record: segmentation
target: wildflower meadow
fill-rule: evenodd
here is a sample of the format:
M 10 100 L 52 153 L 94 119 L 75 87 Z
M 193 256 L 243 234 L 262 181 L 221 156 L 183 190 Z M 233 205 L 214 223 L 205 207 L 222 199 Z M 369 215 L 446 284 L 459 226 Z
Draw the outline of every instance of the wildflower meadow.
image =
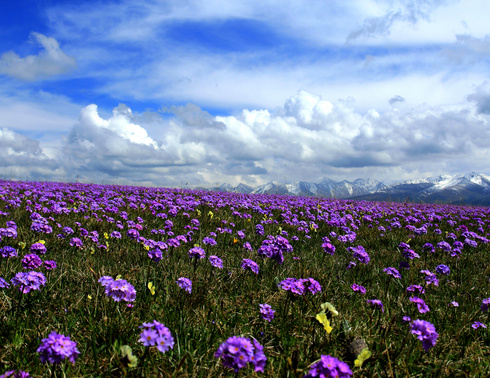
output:
M 38 182 L 0 181 L 0 377 L 93 377 L 130 376 L 141 377 L 305 377 L 443 377 L 447 376 L 486 377 L 490 371 L 490 244 L 490 208 L 419 204 L 360 202 L 329 199 L 212 192 L 175 189 Z

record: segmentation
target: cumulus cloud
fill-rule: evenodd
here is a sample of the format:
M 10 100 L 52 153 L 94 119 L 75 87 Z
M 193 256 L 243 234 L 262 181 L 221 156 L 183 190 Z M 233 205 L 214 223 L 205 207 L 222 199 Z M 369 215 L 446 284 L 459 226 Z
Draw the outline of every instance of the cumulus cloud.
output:
M 42 180 L 59 178 L 63 171 L 55 160 L 51 159 L 43 153 L 38 141 L 32 139 L 3 127 L 0 131 L 0 166 L 3 170 L 4 179 L 37 179 Z
M 490 115 L 490 83 L 486 82 L 476 88 L 475 92 L 471 94 L 467 97 L 469 101 L 476 103 L 477 109 L 478 112 L 483 114 Z
M 488 151 L 490 133 L 487 129 L 489 118 L 484 114 L 475 112 L 471 104 L 458 107 L 431 107 L 427 105 L 409 109 L 388 111 L 381 114 L 374 110 L 361 114 L 342 102 L 333 103 L 307 91 L 300 91 L 285 101 L 284 107 L 273 110 L 244 110 L 238 114 L 227 116 L 212 116 L 195 105 L 178 106 L 163 110 L 173 113 L 171 118 L 165 117 L 151 139 L 146 132 L 144 124 L 136 124 L 131 111 L 124 105 L 115 108 L 111 118 L 103 120 L 94 104 L 82 109 L 79 123 L 72 129 L 64 148 L 66 170 L 87 177 L 122 178 L 126 180 L 152 182 L 157 185 L 178 185 L 179 180 L 192 183 L 217 182 L 258 184 L 274 179 L 291 181 L 300 180 L 314 180 L 327 174 L 344 175 L 370 176 L 369 172 L 398 172 L 402 169 L 419 170 L 444 164 L 451 170 L 457 170 L 474 159 L 479 161 Z
M 33 32 L 30 37 L 36 43 L 43 48 L 38 55 L 30 55 L 25 57 L 21 57 L 13 51 L 3 53 L 0 59 L 0 74 L 11 76 L 21 80 L 30 81 L 42 80 L 54 76 L 69 72 L 76 67 L 76 59 L 65 54 L 61 49 L 58 42 L 54 38 L 46 36 L 42 34 Z

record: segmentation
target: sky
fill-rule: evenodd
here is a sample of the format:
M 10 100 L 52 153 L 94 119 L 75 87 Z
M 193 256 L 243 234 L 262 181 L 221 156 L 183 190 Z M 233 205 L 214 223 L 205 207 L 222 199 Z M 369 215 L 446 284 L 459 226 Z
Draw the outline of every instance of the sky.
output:
M 24 0 L 0 2 L 0 178 L 7 179 L 182 187 L 247 184 L 253 186 L 270 182 L 321 181 L 324 176 L 338 181 L 371 178 L 385 182 L 471 172 L 490 174 L 490 1 L 486 0 L 241 0 L 83 0 Z

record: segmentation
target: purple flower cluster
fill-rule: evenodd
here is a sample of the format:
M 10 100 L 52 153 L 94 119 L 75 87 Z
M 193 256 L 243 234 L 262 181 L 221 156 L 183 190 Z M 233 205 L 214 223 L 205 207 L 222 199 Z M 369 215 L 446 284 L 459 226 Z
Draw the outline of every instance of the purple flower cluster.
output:
M 10 246 L 5 246 L 1 248 L 0 249 L 0 256 L 4 258 L 16 257 L 18 256 L 17 251 L 16 249 Z
M 351 288 L 354 292 L 360 292 L 361 294 L 365 294 L 366 292 L 366 291 L 365 287 L 362 286 L 357 284 L 353 284 L 352 283 Z
M 263 347 L 254 339 L 252 343 L 249 339 L 242 337 L 232 336 L 219 346 L 217 351 L 215 353 L 215 357 L 222 359 L 223 366 L 233 369 L 236 374 L 239 370 L 246 367 L 250 363 L 253 365 L 256 372 L 263 372 L 266 364 L 267 358 L 263 351 Z
M 490 296 L 489 298 L 483 299 L 481 307 L 481 310 L 484 312 L 488 311 L 490 304 Z
M 417 306 L 419 313 L 425 313 L 430 311 L 430 308 L 428 307 L 423 299 L 414 296 L 409 298 L 410 302 L 418 304 L 417 305 Z
M 164 353 L 170 349 L 173 349 L 174 343 L 174 339 L 169 329 L 161 323 L 153 319 L 153 322 L 145 323 L 139 328 L 143 328 L 143 331 L 141 332 L 139 341 L 145 346 L 157 346 L 157 348 L 160 352 Z
M 263 319 L 268 321 L 271 322 L 271 321 L 274 317 L 275 312 L 269 304 L 260 304 L 260 312 L 262 316 Z
M 345 378 L 349 377 L 353 375 L 353 373 L 347 364 L 341 361 L 336 358 L 329 355 L 322 355 L 319 361 L 313 364 L 310 368 L 309 372 L 303 377 L 308 378 L 312 377 L 331 378 Z
M 257 263 L 250 259 L 243 259 L 241 264 L 241 268 L 244 270 L 251 270 L 253 273 L 258 274 L 259 272 L 259 267 Z
M 321 291 L 321 286 L 317 281 L 312 278 L 302 279 L 291 278 L 287 278 L 280 282 L 278 286 L 284 290 L 289 291 L 295 294 L 300 295 L 304 295 L 309 290 L 313 295 Z
M 289 253 L 293 251 L 293 247 L 289 243 L 287 239 L 281 236 L 268 236 L 268 238 L 263 241 L 261 247 L 256 251 L 260 256 L 264 256 L 276 260 L 280 264 L 282 264 L 284 260 L 284 253 Z
M 192 292 L 192 282 L 190 279 L 183 277 L 179 277 L 176 282 L 180 288 L 190 293 Z
M 188 253 L 189 257 L 197 259 L 201 259 L 205 257 L 205 253 L 204 249 L 198 246 L 191 248 Z
M 398 270 L 392 267 L 387 267 L 389 268 L 385 268 L 383 271 L 389 275 L 391 275 L 396 278 L 401 278 L 401 275 Z
M 208 259 L 210 263 L 213 267 L 215 267 L 219 269 L 223 269 L 223 262 L 218 256 L 212 255 L 208 258 Z
M 42 339 L 41 345 L 38 347 L 37 351 L 40 355 L 40 359 L 42 363 L 48 362 L 52 364 L 58 364 L 68 358 L 74 365 L 77 355 L 81 353 L 77 350 L 77 343 L 73 341 L 68 337 L 53 331 L 49 334 L 48 338 Z
M 451 274 L 450 273 L 450 268 L 447 266 L 443 264 L 441 264 L 436 267 L 436 273 L 447 275 Z
M 35 254 L 29 254 L 25 255 L 21 262 L 24 269 L 29 270 L 34 270 L 42 266 L 43 262 L 39 256 Z
M 416 335 L 418 340 L 422 341 L 422 345 L 426 353 L 430 348 L 434 347 L 438 337 L 438 334 L 435 329 L 434 325 L 427 321 L 421 320 L 414 320 L 411 325 L 411 333 Z
M 362 263 L 364 264 L 368 264 L 370 260 L 370 258 L 368 254 L 365 250 L 363 246 L 358 246 L 356 247 L 349 247 L 349 249 L 352 253 L 353 251 L 353 257 L 357 259 Z
M 40 286 L 44 286 L 46 283 L 46 278 L 41 272 L 31 271 L 26 273 L 22 272 L 17 273 L 11 280 L 11 284 L 18 287 L 18 290 L 25 294 L 33 290 L 37 290 L 40 291 Z
M 126 302 L 131 302 L 135 301 L 136 297 L 136 291 L 134 287 L 127 281 L 123 279 L 114 280 L 111 276 L 103 276 L 97 281 L 105 287 L 105 294 L 109 297 L 113 298 L 115 302 L 119 302 L 122 300 Z

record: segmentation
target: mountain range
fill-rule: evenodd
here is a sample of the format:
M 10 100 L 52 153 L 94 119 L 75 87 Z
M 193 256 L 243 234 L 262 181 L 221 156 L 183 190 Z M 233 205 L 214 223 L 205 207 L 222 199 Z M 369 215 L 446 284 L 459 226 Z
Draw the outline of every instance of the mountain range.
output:
M 388 185 L 376 180 L 359 178 L 352 182 L 347 180 L 337 181 L 328 178 L 324 178 L 318 183 L 301 181 L 289 184 L 274 181 L 255 187 L 242 184 L 235 186 L 224 184 L 206 190 L 241 193 L 290 195 L 297 196 L 360 200 L 398 202 L 433 203 L 484 206 L 490 206 L 490 176 L 473 172 L 468 174 L 458 175 L 443 175 L 421 179 L 398 182 Z

